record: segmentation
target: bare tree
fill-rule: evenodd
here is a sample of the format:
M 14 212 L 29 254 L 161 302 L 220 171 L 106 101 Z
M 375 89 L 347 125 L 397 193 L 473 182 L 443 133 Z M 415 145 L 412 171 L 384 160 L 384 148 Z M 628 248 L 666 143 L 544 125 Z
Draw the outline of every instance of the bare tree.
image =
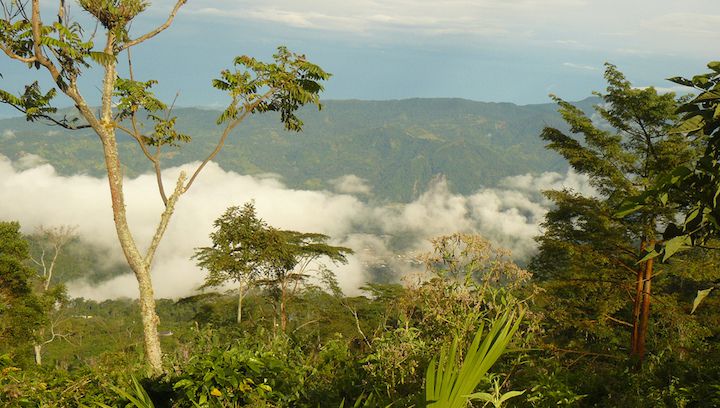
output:
M 77 227 L 65 226 L 47 227 L 40 225 L 35 232 L 35 241 L 37 242 L 39 255 L 31 255 L 31 261 L 36 264 L 39 269 L 39 273 L 44 291 L 48 291 L 56 268 L 58 258 L 63 248 L 76 237 L 76 232 Z
M 35 361 L 36 365 L 42 365 L 42 353 L 43 347 L 59 339 L 63 340 L 71 344 L 74 343 L 70 340 L 71 334 L 69 333 L 62 333 L 57 331 L 59 326 L 66 320 L 63 316 L 58 315 L 53 318 L 51 318 L 47 328 L 49 333 L 49 337 L 45 337 L 45 329 L 42 330 L 41 336 L 46 338 L 33 346 Z
M 39 282 L 38 291 L 41 299 L 45 299 L 46 309 L 50 319 L 47 326 L 37 330 L 36 337 L 40 340 L 33 346 L 36 365 L 42 365 L 42 350 L 44 346 L 58 339 L 63 339 L 69 342 L 69 335 L 57 332 L 57 327 L 63 320 L 58 305 L 65 298 L 64 287 L 60 286 L 50 287 L 63 248 L 76 237 L 76 227 L 66 226 L 47 227 L 40 225 L 33 235 L 33 241 L 37 247 L 36 254 L 31 254 L 30 259 L 37 266 Z M 49 332 L 49 337 L 45 334 Z

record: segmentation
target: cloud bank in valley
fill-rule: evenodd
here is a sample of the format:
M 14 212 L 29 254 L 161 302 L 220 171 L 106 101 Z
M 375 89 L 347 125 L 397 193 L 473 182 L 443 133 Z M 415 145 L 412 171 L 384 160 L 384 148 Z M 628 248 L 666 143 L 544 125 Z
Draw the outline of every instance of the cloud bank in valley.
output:
M 572 172 L 567 174 L 547 173 L 538 176 L 526 175 L 505 178 L 502 188 L 482 189 L 468 196 L 452 193 L 444 180 L 438 179 L 414 202 L 373 206 L 348 193 L 290 189 L 275 177 L 252 177 L 226 171 L 212 162 L 192 188 L 179 202 L 173 219 L 157 254 L 153 274 L 157 297 L 179 297 L 191 294 L 201 285 L 204 275 L 189 258 L 197 247 L 208 245 L 212 223 L 227 207 L 255 200 L 258 215 L 275 227 L 328 234 L 335 244 L 349 246 L 356 251 L 347 264 L 335 267 L 339 282 L 346 293 L 352 293 L 370 278 L 370 269 L 379 266 L 396 275 L 416 267 L 410 262 L 412 255 L 428 249 L 427 238 L 455 232 L 476 232 L 513 251 L 518 259 L 528 258 L 535 249 L 534 237 L 550 204 L 539 193 L 544 190 L 567 187 L 586 193 L 593 193 L 587 179 Z M 112 220 L 107 180 L 83 175 L 59 176 L 51 165 L 34 156 L 14 163 L 0 155 L 0 219 L 20 221 L 24 231 L 29 232 L 39 225 L 76 225 L 80 238 L 106 253 L 108 264 L 123 262 Z M 145 175 L 125 181 L 128 218 L 141 249 L 149 243 L 162 209 L 153 175 Z M 96 299 L 138 296 L 134 276 L 126 274 L 94 287 L 80 281 L 68 284 L 70 295 Z M 369 185 L 355 183 L 360 179 L 350 175 L 343 180 L 356 188 L 339 189 L 362 195 L 369 191 Z M 181 170 L 194 168 L 190 165 L 167 169 L 166 184 L 171 185 Z

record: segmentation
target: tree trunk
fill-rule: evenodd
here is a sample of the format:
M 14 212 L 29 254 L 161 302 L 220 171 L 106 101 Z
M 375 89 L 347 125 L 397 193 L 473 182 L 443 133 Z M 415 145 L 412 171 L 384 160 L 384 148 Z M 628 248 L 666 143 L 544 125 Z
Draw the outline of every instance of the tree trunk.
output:
M 644 262 L 638 268 L 636 275 L 636 284 L 633 311 L 633 330 L 631 336 L 631 345 L 630 352 L 631 356 L 637 356 L 637 340 L 639 336 L 640 328 L 640 317 L 642 306 L 643 282 L 646 266 Z M 640 254 L 644 253 L 646 246 L 646 242 L 643 240 L 640 247 Z
M 638 271 L 636 283 L 636 293 L 634 305 L 633 322 L 633 331 L 631 339 L 631 356 L 637 360 L 637 367 L 638 369 L 641 365 L 645 355 L 645 347 L 649 320 L 651 297 L 651 288 L 654 266 L 654 259 L 650 259 L 641 265 Z M 654 246 L 654 240 L 641 243 L 641 254 L 647 246 Z
M 144 342 L 146 357 L 151 373 L 157 375 L 162 372 L 161 351 L 157 328 L 159 320 L 155 311 L 155 302 L 149 267 L 140 253 L 130 231 L 126 216 L 125 203 L 123 189 L 123 178 L 114 131 L 102 139 L 110 189 L 114 220 L 119 241 L 128 264 L 134 273 L 138 282 L 141 316 L 144 332 Z
M 651 287 L 653 274 L 654 260 L 652 259 L 647 261 L 644 276 L 643 297 L 639 335 L 637 341 L 637 355 L 641 362 L 644 357 L 647 333 L 650 313 L 651 293 Z
M 284 282 L 281 286 L 281 299 L 280 308 L 281 326 L 281 330 L 283 334 L 286 332 L 287 319 L 286 308 L 286 288 Z
M 151 374 L 158 375 L 162 373 L 162 354 L 158 331 L 159 318 L 156 313 L 156 306 L 154 297 L 154 293 L 151 281 L 149 268 L 143 268 L 140 272 L 136 272 L 136 277 L 138 281 L 140 294 L 139 298 L 143 328 L 144 345 L 146 356 L 146 360 L 149 366 Z
M 41 366 L 42 364 L 42 353 L 41 355 L 42 350 L 42 346 L 41 344 L 33 345 L 35 362 L 37 366 Z
M 237 324 L 240 324 L 242 319 L 242 306 L 243 300 L 245 293 L 246 288 L 244 282 L 243 283 L 242 280 L 239 283 L 239 289 L 238 287 L 239 293 L 238 298 L 237 319 Z
M 157 315 L 153 288 L 150 273 L 150 265 L 146 263 L 137 246 L 132 235 L 127 221 L 123 186 L 123 175 L 118 150 L 112 111 L 112 95 L 116 80 L 116 63 L 112 62 L 105 66 L 105 74 L 103 82 L 102 98 L 101 127 L 95 129 L 101 139 L 109 184 L 114 221 L 119 241 L 128 264 L 134 273 L 138 282 L 139 292 L 139 299 L 143 329 L 146 358 L 151 374 L 158 375 L 162 373 L 162 355 L 157 327 L 159 320 Z M 106 53 L 113 53 L 114 41 L 113 35 L 109 32 L 106 48 Z

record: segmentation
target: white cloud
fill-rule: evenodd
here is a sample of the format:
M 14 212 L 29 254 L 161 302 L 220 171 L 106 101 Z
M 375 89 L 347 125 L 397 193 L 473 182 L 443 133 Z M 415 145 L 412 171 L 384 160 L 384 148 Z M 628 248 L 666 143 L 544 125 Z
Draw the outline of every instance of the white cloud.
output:
M 347 264 L 337 268 L 339 283 L 350 294 L 368 280 L 370 269 L 379 267 L 397 275 L 420 268 L 413 260 L 414 256 L 428 248 L 427 238 L 460 231 L 478 233 L 512 250 L 518 258 L 528 258 L 536 248 L 533 237 L 550 205 L 540 191 L 568 187 L 584 193 L 594 193 L 586 179 L 572 172 L 565 175 L 550 173 L 517 176 L 504 179 L 501 188 L 480 190 L 468 196 L 452 193 L 443 179 L 436 180 L 417 200 L 407 204 L 369 205 L 348 194 L 290 189 L 276 179 L 245 176 L 223 170 L 211 162 L 191 190 L 179 202 L 175 214 L 157 254 L 153 274 L 157 297 L 177 297 L 190 294 L 202 283 L 203 274 L 189 258 L 197 247 L 208 245 L 212 222 L 229 206 L 255 200 L 258 215 L 272 225 L 280 228 L 324 233 L 332 237 L 334 244 L 349 246 L 356 251 Z M 0 200 L 0 219 L 18 220 L 27 232 L 40 225 L 77 225 L 79 237 L 106 252 L 109 263 L 123 263 L 112 219 L 107 181 L 83 175 L 59 176 L 49 164 L 24 169 L 0 155 L 0 192 L 12 200 Z M 141 249 L 149 242 L 162 208 L 152 175 L 125 180 L 128 218 Z M 95 287 L 78 281 L 68 285 L 71 295 L 98 299 L 137 295 L 137 285 L 132 275 L 123 275 Z M 168 185 L 179 174 L 180 168 L 171 168 L 166 173 Z
M 596 67 L 589 65 L 579 64 L 568 62 L 563 62 L 562 66 L 570 68 L 583 70 L 596 71 L 600 69 Z
M 39 156 L 34 154 L 24 153 L 20 157 L 14 164 L 17 168 L 22 170 L 37 167 L 47 162 L 45 159 Z
M 528 194 L 536 194 L 548 190 L 555 190 L 570 189 L 587 196 L 597 196 L 597 190 L 590 184 L 589 180 L 586 176 L 576 173 L 572 168 L 564 175 L 554 172 L 545 172 L 537 176 L 529 174 L 513 176 L 505 178 L 503 184 L 505 188 L 518 190 Z
M 330 183 L 338 193 L 357 194 L 366 195 L 371 194 L 372 188 L 368 185 L 366 180 L 355 175 L 346 175 L 344 176 L 330 180 Z
M 708 41 L 720 39 L 720 32 L 717 28 L 720 24 L 720 14 L 700 13 L 677 12 L 664 14 L 647 19 L 641 22 L 641 27 L 654 31 L 661 32 L 666 32 L 678 35 L 699 36 L 703 36 Z
M 660 94 L 673 93 L 680 95 L 693 94 L 698 91 L 693 88 L 681 85 L 674 85 L 676 86 L 664 87 L 660 87 L 656 86 L 652 87 Z M 634 87 L 637 89 L 646 89 L 650 87 Z
M 463 36 L 463 41 L 473 42 L 479 40 L 522 41 L 524 46 L 537 45 L 603 51 L 605 55 L 618 50 L 651 53 L 691 53 L 697 56 L 710 56 L 714 50 L 707 45 L 691 45 L 698 41 L 703 44 L 720 37 L 717 27 L 720 17 L 718 13 L 688 13 L 686 9 L 713 10 L 714 0 L 690 0 L 686 3 L 667 0 L 640 0 L 630 3 L 618 0 L 598 2 L 579 0 L 448 0 L 444 1 L 424 0 L 348 0 L 340 2 L 328 0 L 303 1 L 293 0 L 268 0 L 259 3 L 246 0 L 197 0 L 185 6 L 183 13 L 213 18 L 253 20 L 307 30 L 333 31 L 355 38 L 371 37 L 375 40 L 388 41 L 421 41 L 427 37 Z
M 13 139 L 16 137 L 16 133 L 14 130 L 10 129 L 5 129 L 2 134 L 2 140 L 6 140 L 5 141 Z
M 452 34 L 469 34 L 489 36 L 508 35 L 513 36 L 526 34 L 521 25 L 504 19 L 506 15 L 541 14 L 550 19 L 554 19 L 550 10 L 554 8 L 579 8 L 587 3 L 580 0 L 503 0 L 462 1 L 394 0 L 380 2 L 373 0 L 356 0 L 340 2 L 325 0 L 315 1 L 311 3 L 291 0 L 271 0 L 258 4 L 253 2 L 224 0 L 220 1 L 199 1 L 187 6 L 186 12 L 218 18 L 238 18 L 276 23 L 298 28 L 337 31 L 355 33 L 374 33 L 390 31 L 404 31 L 427 35 Z

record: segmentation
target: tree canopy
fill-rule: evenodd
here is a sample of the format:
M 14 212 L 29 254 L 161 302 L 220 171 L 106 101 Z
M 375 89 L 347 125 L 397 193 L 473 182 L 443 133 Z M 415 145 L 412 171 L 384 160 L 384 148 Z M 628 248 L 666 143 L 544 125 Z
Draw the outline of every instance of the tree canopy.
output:
M 29 346 L 36 336 L 36 332 L 46 321 L 46 305 L 42 298 L 33 290 L 35 273 L 28 265 L 29 257 L 28 244 L 20 232 L 20 225 L 16 222 L 0 222 L 0 345 L 7 350 Z
M 208 271 L 203 287 L 216 287 L 235 282 L 239 287 L 238 310 L 237 321 L 241 322 L 243 298 L 246 290 L 253 285 L 262 285 L 268 287 L 279 301 L 281 326 L 284 332 L 287 322 L 286 303 L 291 291 L 309 277 L 308 270 L 312 263 L 322 258 L 326 258 L 332 262 L 347 263 L 346 256 L 354 252 L 349 248 L 328 244 L 329 236 L 317 233 L 305 233 L 288 230 L 281 230 L 268 226 L 266 222 L 258 218 L 253 202 L 248 202 L 242 208 L 231 207 L 219 218 L 214 222 L 215 229 L 210 236 L 214 246 L 198 248 L 194 256 L 199 266 Z
M 547 197 L 557 205 L 546 217 L 543 235 L 537 238 L 540 247 L 532 268 L 557 300 L 550 307 L 559 325 L 572 332 L 584 333 L 591 336 L 601 348 L 611 341 L 626 341 L 617 335 L 618 328 L 631 327 L 629 352 L 638 359 L 643 359 L 649 322 L 651 287 L 657 267 L 652 260 L 643 259 L 646 251 L 662 238 L 658 227 L 673 221 L 678 212 L 663 205 L 647 206 L 629 218 L 619 220 L 614 217 L 615 208 L 630 197 L 649 190 L 667 169 L 692 161 L 697 153 L 696 147 L 672 131 L 679 102 L 673 93 L 660 94 L 653 88 L 636 89 L 614 65 L 606 64 L 605 76 L 608 86 L 605 93 L 597 93 L 604 102 L 595 108 L 597 116 L 589 117 L 575 106 L 556 97 L 562 116 L 570 126 L 571 135 L 554 128 L 546 128 L 540 136 L 549 143 L 548 147 L 563 155 L 577 172 L 588 176 L 597 193 L 592 197 L 568 190 L 546 192 Z

